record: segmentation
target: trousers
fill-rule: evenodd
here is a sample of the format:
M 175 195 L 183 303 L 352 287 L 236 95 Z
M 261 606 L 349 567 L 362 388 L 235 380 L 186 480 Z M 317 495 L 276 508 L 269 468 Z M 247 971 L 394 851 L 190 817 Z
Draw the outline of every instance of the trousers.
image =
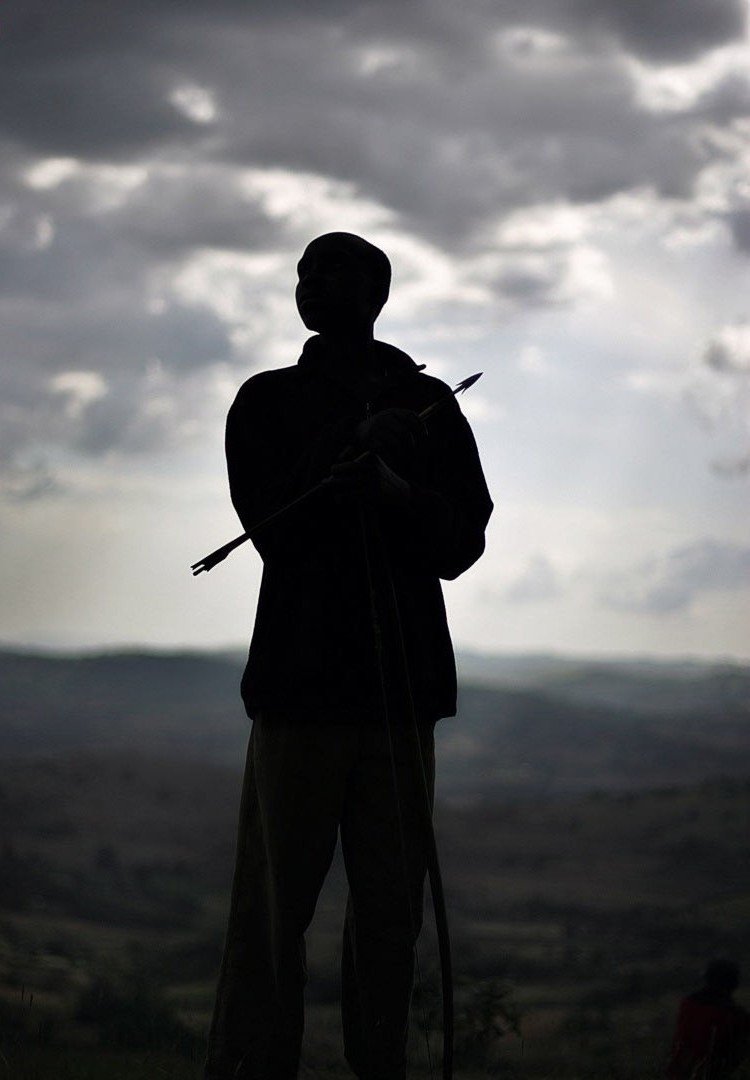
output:
M 434 799 L 434 721 L 395 717 L 387 724 L 372 719 L 320 721 L 262 713 L 253 721 L 245 767 L 230 908 L 204 1072 L 204 1080 L 294 1080 L 298 1071 L 304 1027 L 304 989 L 307 979 L 305 936 L 340 836 L 348 886 L 341 959 L 341 1013 L 345 1059 L 360 1080 L 402 1080 L 405 1076 L 409 1009 L 414 980 L 414 948 L 422 923 L 429 828 Z

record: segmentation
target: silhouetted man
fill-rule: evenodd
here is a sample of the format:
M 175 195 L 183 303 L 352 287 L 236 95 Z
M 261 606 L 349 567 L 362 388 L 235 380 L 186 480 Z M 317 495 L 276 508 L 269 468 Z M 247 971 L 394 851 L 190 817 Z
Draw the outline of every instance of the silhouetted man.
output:
M 731 961 L 713 960 L 707 967 L 702 988 L 684 998 L 680 1004 L 670 1060 L 666 1073 L 668 1080 L 727 1080 L 748 1054 L 750 1043 L 750 1015 L 733 1001 L 733 994 L 739 984 L 739 966 Z
M 318 334 L 307 341 L 297 365 L 253 375 L 241 388 L 227 418 L 226 447 L 232 501 L 246 530 L 327 478 L 325 486 L 252 536 L 265 567 L 242 693 L 252 725 L 245 772 L 231 907 L 205 1073 L 211 1079 L 291 1080 L 297 1074 L 302 1036 L 306 933 L 340 833 L 349 887 L 342 956 L 342 1016 L 346 1059 L 361 1080 L 397 1080 L 403 1076 L 416 937 L 421 926 L 427 842 L 434 787 L 434 723 L 456 712 L 455 668 L 439 578 L 453 579 L 479 559 L 492 506 L 471 431 L 447 385 L 427 375 L 402 351 L 373 339 L 373 324 L 390 291 L 390 263 L 383 252 L 354 234 L 331 233 L 311 241 L 298 265 L 297 307 L 305 326 Z M 444 405 L 423 423 L 417 413 L 443 398 Z

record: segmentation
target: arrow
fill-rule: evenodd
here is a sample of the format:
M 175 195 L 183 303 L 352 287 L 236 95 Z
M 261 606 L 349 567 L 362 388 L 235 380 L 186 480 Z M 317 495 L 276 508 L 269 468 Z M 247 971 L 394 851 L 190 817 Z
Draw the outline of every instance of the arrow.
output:
M 255 532 L 320 490 L 326 482 L 325 479 L 286 505 L 255 524 L 253 527 L 190 566 L 194 576 L 209 571 L 228 556 L 235 549 L 250 539 Z M 459 382 L 451 393 L 455 396 L 468 390 L 484 373 L 479 372 Z M 418 415 L 421 420 L 425 420 L 441 408 L 448 399 L 442 398 L 423 409 Z M 368 455 L 365 452 L 352 460 L 356 461 L 361 460 Z

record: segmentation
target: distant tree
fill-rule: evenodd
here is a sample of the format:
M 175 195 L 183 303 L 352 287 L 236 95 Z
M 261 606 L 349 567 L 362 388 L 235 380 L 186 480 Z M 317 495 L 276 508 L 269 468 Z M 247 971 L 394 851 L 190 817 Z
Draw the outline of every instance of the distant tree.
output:
M 512 998 L 512 987 L 502 978 L 490 978 L 472 984 L 467 998 L 457 1017 L 458 1048 L 463 1058 L 476 1064 L 489 1062 L 499 1048 L 500 1041 L 510 1033 L 520 1036 L 520 1023 L 521 1015 L 517 1005 Z

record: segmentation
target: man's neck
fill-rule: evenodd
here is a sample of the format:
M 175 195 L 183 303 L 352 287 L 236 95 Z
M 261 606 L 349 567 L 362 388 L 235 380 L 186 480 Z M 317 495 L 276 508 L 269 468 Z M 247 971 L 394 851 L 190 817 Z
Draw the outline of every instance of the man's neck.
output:
M 321 343 L 331 363 L 341 370 L 342 375 L 348 375 L 355 379 L 366 375 L 372 370 L 374 362 L 373 347 L 374 341 L 372 325 L 365 330 L 345 330 L 338 332 L 320 334 Z
M 369 399 L 381 384 L 384 372 L 372 335 L 365 337 L 332 338 L 327 335 L 320 335 L 320 344 L 324 351 L 330 376 L 356 394 Z
M 321 344 L 334 363 L 338 363 L 357 366 L 366 366 L 370 361 L 374 339 L 372 326 L 364 328 L 332 330 L 320 335 Z

